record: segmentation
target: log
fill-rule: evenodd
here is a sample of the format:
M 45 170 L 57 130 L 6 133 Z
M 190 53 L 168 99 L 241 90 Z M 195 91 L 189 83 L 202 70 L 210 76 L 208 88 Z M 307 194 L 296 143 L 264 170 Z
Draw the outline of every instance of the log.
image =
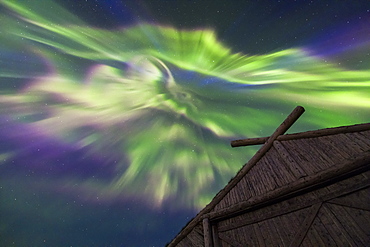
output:
M 357 132 L 370 130 L 370 123 L 365 123 L 363 124 L 358 124 L 354 125 L 331 128 L 317 130 L 298 133 L 282 135 L 276 138 L 277 140 L 282 141 L 297 139 L 311 138 L 324 136 L 331 135 Z M 236 147 L 254 145 L 258 145 L 263 144 L 267 141 L 269 137 L 261 137 L 259 138 L 253 138 L 243 139 L 231 141 L 231 146 Z
M 214 247 L 222 247 L 219 237 L 218 228 L 217 224 L 213 225 L 212 226 L 212 231 L 213 243 Z
M 204 242 L 204 246 L 207 247 L 213 247 L 212 240 L 211 227 L 210 222 L 208 218 L 204 218 L 203 221 Z
M 274 140 L 279 136 L 284 134 L 294 123 L 304 112 L 306 110 L 301 106 L 297 106 L 283 122 L 275 131 L 271 136 L 267 138 L 266 143 L 270 140 Z M 256 138 L 259 139 L 261 138 Z M 259 143 L 262 144 L 264 143 Z
M 293 240 L 290 244 L 289 247 L 291 247 L 300 246 L 304 239 L 313 222 L 319 211 L 322 205 L 322 202 L 321 202 L 311 206 L 311 207 L 309 215 L 305 220 L 301 226 L 299 230 L 296 234 Z
M 231 141 L 231 146 L 234 147 L 249 146 L 254 145 L 258 145 L 263 144 L 267 141 L 269 137 L 261 137 L 259 138 L 253 138 L 243 139 L 235 140 Z
M 219 221 L 239 215 L 259 205 L 263 205 L 270 204 L 280 199 L 298 194 L 304 191 L 318 186 L 321 184 L 339 180 L 347 177 L 351 173 L 363 169 L 370 169 L 370 150 L 356 157 L 356 159 L 341 163 L 328 169 L 312 175 L 301 178 L 287 185 L 261 195 L 253 197 L 247 201 L 242 202 L 221 210 L 209 213 L 203 216 L 208 218 L 212 221 Z

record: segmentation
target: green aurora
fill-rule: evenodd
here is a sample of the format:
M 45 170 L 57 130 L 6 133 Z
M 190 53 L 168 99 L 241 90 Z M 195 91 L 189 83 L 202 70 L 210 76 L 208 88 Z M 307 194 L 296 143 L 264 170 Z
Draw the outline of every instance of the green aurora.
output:
M 297 104 L 306 107 L 306 113 L 292 129 L 298 131 L 366 122 L 370 119 L 370 70 L 352 70 L 313 55 L 303 47 L 272 52 L 268 54 L 250 55 L 236 53 L 217 40 L 216 34 L 211 30 L 180 30 L 170 27 L 151 24 L 140 24 L 115 30 L 107 30 L 90 27 L 73 15 L 50 1 L 44 1 L 45 6 L 39 9 L 33 1 L 25 1 L 21 4 L 14 1 L 2 1 L 3 6 L 11 10 L 11 14 L 1 16 L 1 29 L 5 34 L 1 35 L 2 51 L 7 53 L 9 58 L 27 54 L 27 64 L 1 63 L 0 76 L 3 84 L 0 88 L 0 116 L 9 118 L 12 124 L 23 127 L 43 138 L 55 139 L 74 148 L 87 150 L 89 156 L 98 156 L 102 161 L 101 166 L 114 171 L 108 178 L 98 179 L 94 176 L 81 178 L 71 171 L 54 180 L 50 186 L 68 191 L 77 191 L 87 199 L 99 196 L 105 200 L 135 197 L 157 207 L 168 201 L 189 208 L 201 208 L 213 197 L 254 153 L 256 148 L 231 149 L 229 145 L 231 139 L 267 136 Z M 3 152 L 0 156 L 8 160 L 19 155 L 15 152 Z M 52 7 L 54 12 L 61 13 L 57 17 L 48 11 Z M 24 66 L 26 70 L 19 71 L 17 66 Z M 21 82 L 14 87 L 14 79 Z

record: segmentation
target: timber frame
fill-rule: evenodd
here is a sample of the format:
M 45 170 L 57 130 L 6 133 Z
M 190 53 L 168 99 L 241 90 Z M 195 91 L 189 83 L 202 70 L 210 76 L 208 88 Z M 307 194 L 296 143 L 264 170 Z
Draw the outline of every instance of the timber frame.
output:
M 370 123 L 283 135 L 287 130 L 304 112 L 304 107 L 297 106 L 294 110 L 270 137 L 256 138 L 232 141 L 232 147 L 263 144 L 259 151 L 246 163 L 236 175 L 214 198 L 209 204 L 195 216 L 167 246 L 205 246 L 209 247 L 240 246 L 310 246 L 337 245 L 370 246 Z

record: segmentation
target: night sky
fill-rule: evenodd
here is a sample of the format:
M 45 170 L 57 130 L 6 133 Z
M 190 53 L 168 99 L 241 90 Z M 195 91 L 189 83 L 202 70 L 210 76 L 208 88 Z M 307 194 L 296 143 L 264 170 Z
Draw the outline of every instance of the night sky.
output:
M 259 147 L 251 147 L 231 149 L 229 142 L 235 139 L 269 136 L 297 105 L 305 106 L 306 112 L 288 132 L 295 132 L 369 122 L 370 116 L 370 5 L 365 1 L 201 1 L 175 0 L 171 1 L 65 0 L 15 1 L 5 0 L 0 3 L 0 246 L 163 246 L 174 238 L 181 228 L 222 189 Z

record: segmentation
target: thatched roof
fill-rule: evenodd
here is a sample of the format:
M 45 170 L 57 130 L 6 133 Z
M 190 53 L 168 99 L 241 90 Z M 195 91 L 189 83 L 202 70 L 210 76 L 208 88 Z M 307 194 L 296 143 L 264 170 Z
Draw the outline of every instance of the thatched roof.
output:
M 271 137 L 233 141 L 232 146 L 239 146 L 264 143 L 260 150 L 214 198 L 210 203 L 193 218 L 169 244 L 169 246 L 270 246 L 339 245 L 370 246 L 370 200 L 369 196 L 370 176 L 370 123 L 283 135 L 284 133 L 305 110 L 298 106 L 294 111 L 275 132 Z

